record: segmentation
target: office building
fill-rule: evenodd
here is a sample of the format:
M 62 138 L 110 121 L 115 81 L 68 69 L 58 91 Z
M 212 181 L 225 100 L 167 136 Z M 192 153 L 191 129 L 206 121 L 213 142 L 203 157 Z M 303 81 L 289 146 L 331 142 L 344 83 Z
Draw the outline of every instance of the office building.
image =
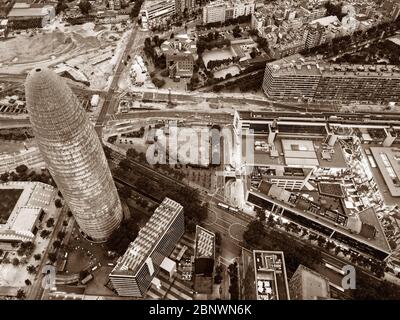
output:
M 307 300 L 330 299 L 330 291 L 329 280 L 325 277 L 318 273 L 302 265 L 300 265 L 295 272 L 289 282 L 289 288 L 290 296 L 292 300 Z
M 124 255 L 120 257 L 116 265 L 110 274 L 109 279 L 113 288 L 121 296 L 143 297 L 150 286 L 153 279 L 159 271 L 164 260 L 170 255 L 178 241 L 184 233 L 184 222 L 183 207 L 178 203 L 166 197 L 146 224 L 139 232 L 138 236 L 129 246 Z
M 96 133 L 78 99 L 62 78 L 58 76 L 51 70 L 37 68 L 29 73 L 25 84 L 27 107 L 34 134 L 40 151 L 51 174 L 73 214 L 81 230 L 89 240 L 98 241 L 105 241 L 120 224 L 122 217 L 122 211 L 120 202 L 102 146 Z

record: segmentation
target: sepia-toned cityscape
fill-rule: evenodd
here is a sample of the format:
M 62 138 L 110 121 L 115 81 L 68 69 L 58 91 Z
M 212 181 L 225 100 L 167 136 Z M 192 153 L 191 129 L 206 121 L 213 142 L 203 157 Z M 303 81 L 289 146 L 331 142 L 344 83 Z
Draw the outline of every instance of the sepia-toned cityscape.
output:
M 270 300 L 400 300 L 400 0 L 0 0 L 0 300 L 156 300 L 149 314 L 184 316 L 185 309 L 162 309 L 161 300 L 226 301 L 236 308 L 228 310 L 201 309 L 208 314 L 251 314 L 251 303 L 268 304 Z

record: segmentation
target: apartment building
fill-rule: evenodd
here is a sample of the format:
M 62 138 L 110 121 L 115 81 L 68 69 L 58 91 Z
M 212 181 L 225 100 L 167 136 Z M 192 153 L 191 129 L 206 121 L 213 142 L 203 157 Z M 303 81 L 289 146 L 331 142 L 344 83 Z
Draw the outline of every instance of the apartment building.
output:
M 176 12 L 176 0 L 158 0 L 152 1 L 146 0 L 142 6 L 139 16 L 141 17 L 142 25 L 143 29 L 150 29 L 166 22 L 166 20 L 173 16 Z
M 220 22 L 224 22 L 225 20 L 225 16 L 226 6 L 225 1 L 220 0 L 222 1 L 217 1 L 211 2 L 203 8 L 203 23 L 206 24 Z
M 116 265 L 109 276 L 109 280 L 112 286 L 120 296 L 144 297 L 153 279 L 158 273 L 165 258 L 170 255 L 178 241 L 184 233 L 184 222 L 183 207 L 178 203 L 168 198 L 165 198 L 144 227 L 139 232 L 138 236 L 129 246 L 124 255 L 120 257 Z
M 218 1 L 211 2 L 203 8 L 203 22 L 204 24 L 220 22 L 224 22 L 230 19 L 235 19 L 241 16 L 245 16 L 250 15 L 254 12 L 255 5 L 254 0 L 234 0 L 226 1 L 220 0 Z
M 263 89 L 266 95 L 271 98 L 282 99 L 310 99 L 320 101 L 362 101 L 381 102 L 400 101 L 400 68 L 393 65 L 360 65 L 338 64 L 329 64 L 322 61 L 318 61 L 314 59 L 306 60 L 300 55 L 296 55 L 267 64 L 264 77 L 263 85 Z

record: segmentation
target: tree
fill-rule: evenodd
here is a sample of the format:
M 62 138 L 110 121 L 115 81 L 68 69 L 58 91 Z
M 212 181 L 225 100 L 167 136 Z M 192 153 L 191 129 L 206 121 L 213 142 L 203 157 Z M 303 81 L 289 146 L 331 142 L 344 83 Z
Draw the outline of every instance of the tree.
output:
M 29 286 L 32 284 L 30 280 L 28 279 L 26 279 L 25 282 L 26 285 Z
M 18 266 L 20 263 L 19 259 L 17 258 L 13 258 L 12 263 L 14 266 Z
M 68 226 L 68 221 L 66 220 L 63 221 L 63 226 Z
M 259 220 L 263 222 L 264 221 L 266 220 L 266 215 L 265 210 L 257 208 L 256 210 L 256 214 Z
M 41 259 L 41 254 L 35 254 L 34 257 L 35 260 L 37 261 Z
M 28 167 L 25 165 L 23 164 L 18 166 L 17 165 L 16 169 L 15 169 L 17 173 L 21 175 L 22 174 L 26 173 L 28 171 Z
M 259 246 L 261 242 L 264 238 L 266 234 L 263 224 L 258 220 L 254 220 L 248 224 L 247 228 L 244 233 L 243 236 L 244 241 L 251 246 L 255 246 L 255 247 Z
M 58 240 L 57 240 L 53 242 L 53 247 L 57 249 L 61 247 L 61 242 Z
M 40 234 L 40 237 L 44 239 L 48 238 L 48 237 L 51 233 L 51 231 L 47 230 L 42 230 Z
M 220 246 L 221 244 L 222 239 L 221 234 L 221 233 L 217 231 L 215 234 L 215 242 L 216 246 Z
M 234 37 L 237 38 L 241 36 L 241 29 L 237 24 L 232 31 Z
M 3 182 L 8 182 L 9 180 L 10 175 L 9 172 L 6 172 L 0 175 L 0 180 Z
M 61 12 L 66 10 L 67 8 L 68 10 L 68 5 L 61 0 L 59 0 L 56 6 L 55 11 L 56 15 L 57 15 Z
M 125 252 L 131 242 L 133 242 L 137 235 L 139 230 L 139 228 L 135 219 L 129 219 L 124 223 L 117 229 L 112 233 L 106 244 L 109 251 L 114 251 L 121 255 Z
M 57 239 L 59 239 L 61 241 L 65 238 L 66 234 L 67 233 L 63 231 L 59 231 L 57 234 Z
M 80 281 L 81 281 L 86 278 L 89 274 L 89 271 L 87 270 L 81 270 L 79 273 L 79 277 Z
M 54 226 L 54 218 L 49 218 L 46 223 L 46 225 L 49 229 L 50 228 Z
M 19 289 L 17 292 L 16 298 L 21 300 L 26 298 L 26 295 L 24 290 L 23 289 Z
M 81 0 L 78 5 L 80 10 L 82 14 L 87 15 L 88 15 L 88 14 L 91 9 L 91 5 L 89 1 L 85 0 Z
M 214 278 L 215 285 L 216 284 L 220 284 L 222 282 L 223 278 L 221 274 L 217 273 Z
M 57 199 L 56 198 L 55 203 L 56 208 L 61 208 L 62 207 L 62 203 L 61 199 Z
M 36 270 L 35 266 L 32 265 L 28 265 L 26 269 L 27 270 L 29 274 L 33 274 L 37 271 Z
M 125 185 L 121 187 L 118 191 L 119 191 L 119 196 L 120 194 L 121 198 L 126 199 L 130 198 L 130 197 L 132 193 L 131 188 L 129 186 Z
M 48 254 L 48 258 L 50 262 L 54 263 L 57 259 L 57 254 L 53 252 L 51 252 Z

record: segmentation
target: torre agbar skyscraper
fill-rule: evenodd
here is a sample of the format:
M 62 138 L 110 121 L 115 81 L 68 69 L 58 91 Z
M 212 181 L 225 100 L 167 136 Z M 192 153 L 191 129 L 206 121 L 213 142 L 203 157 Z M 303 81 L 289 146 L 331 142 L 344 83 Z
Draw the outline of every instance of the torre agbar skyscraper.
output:
M 122 217 L 122 208 L 101 143 L 78 99 L 63 79 L 48 69 L 36 68 L 29 73 L 25 84 L 27 107 L 38 146 L 55 181 L 81 229 L 90 240 L 101 242 L 106 240 L 115 229 L 119 227 Z

